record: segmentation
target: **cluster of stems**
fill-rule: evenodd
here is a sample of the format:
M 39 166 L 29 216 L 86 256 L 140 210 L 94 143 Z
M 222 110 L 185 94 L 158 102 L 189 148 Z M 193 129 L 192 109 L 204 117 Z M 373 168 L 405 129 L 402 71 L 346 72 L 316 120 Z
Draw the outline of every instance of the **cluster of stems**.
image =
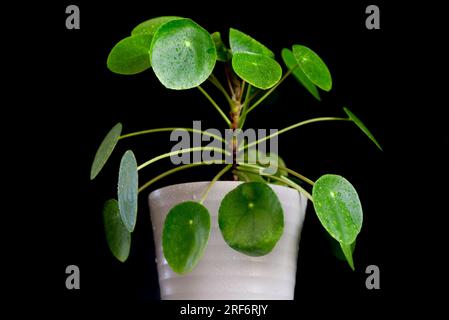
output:
M 227 116 L 223 110 L 211 96 L 203 87 L 198 86 L 199 91 L 203 94 L 224 120 L 229 128 L 233 130 L 242 129 L 246 120 L 248 114 L 258 106 L 292 73 L 293 69 L 286 72 L 279 82 L 267 91 L 263 91 L 253 87 L 236 76 L 229 65 L 225 65 L 225 70 L 227 90 L 222 84 L 213 74 L 208 79 L 224 96 L 229 105 L 229 115 Z M 204 192 L 199 203 L 203 203 L 215 182 L 221 178 L 227 171 L 232 170 L 234 180 L 238 180 L 237 173 L 250 173 L 268 177 L 271 180 L 279 181 L 297 190 L 306 196 L 309 200 L 313 201 L 311 194 L 305 190 L 302 186 L 285 176 L 269 175 L 264 172 L 265 167 L 258 164 L 237 163 L 236 158 L 237 153 L 245 150 L 269 139 L 304 125 L 316 122 L 327 121 L 352 121 L 348 118 L 328 117 L 320 117 L 302 121 L 291 125 L 272 134 L 247 144 L 237 145 L 237 140 L 235 134 L 233 138 L 231 151 L 233 162 L 225 166 L 212 180 Z M 159 155 L 145 162 L 138 166 L 138 171 L 162 159 L 183 153 L 188 153 L 200 151 L 214 151 L 225 155 L 229 155 L 229 150 L 213 147 L 204 147 L 194 147 L 170 152 Z M 208 132 L 190 128 L 178 128 L 171 127 L 151 129 L 122 135 L 120 139 L 158 132 L 169 132 L 177 129 L 181 129 L 196 133 L 207 135 L 226 143 L 221 137 Z M 183 170 L 210 164 L 203 162 L 194 163 L 178 166 L 159 175 L 147 182 L 139 188 L 139 193 L 161 179 L 165 177 Z M 285 167 L 278 166 L 278 170 L 282 170 L 310 185 L 313 186 L 314 182 L 310 179 L 297 172 Z M 214 164 L 226 164 L 223 162 L 213 161 Z M 253 104 L 252 102 L 258 96 L 260 96 Z

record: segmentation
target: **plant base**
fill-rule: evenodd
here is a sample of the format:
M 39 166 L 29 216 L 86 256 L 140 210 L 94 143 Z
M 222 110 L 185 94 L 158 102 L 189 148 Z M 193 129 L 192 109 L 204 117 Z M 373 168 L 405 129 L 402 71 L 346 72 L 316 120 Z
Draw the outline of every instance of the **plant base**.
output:
M 173 185 L 156 190 L 149 195 L 149 202 L 155 242 L 161 299 L 166 300 L 260 300 L 293 300 L 294 294 L 299 240 L 305 215 L 307 199 L 296 191 L 290 188 L 274 185 L 270 185 L 279 198 L 284 211 L 284 233 L 272 252 L 264 256 L 258 257 L 250 257 L 231 249 L 224 241 L 218 226 L 218 211 L 220 203 L 224 196 L 242 182 L 219 181 L 212 188 L 204 204 L 209 209 L 211 216 L 211 232 L 209 242 L 202 259 L 192 272 L 185 275 L 178 275 L 171 270 L 163 255 L 162 244 L 162 232 L 165 218 L 171 208 L 180 202 L 189 200 L 198 201 L 210 182 L 198 182 Z

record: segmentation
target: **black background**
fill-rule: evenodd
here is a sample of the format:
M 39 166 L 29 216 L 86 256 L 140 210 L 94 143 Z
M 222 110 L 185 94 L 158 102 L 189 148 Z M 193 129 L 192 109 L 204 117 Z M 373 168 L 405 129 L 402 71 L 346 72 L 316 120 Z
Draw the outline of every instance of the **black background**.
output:
M 193 120 L 201 120 L 204 128 L 223 128 L 223 121 L 197 90 L 171 91 L 162 87 L 151 70 L 135 76 L 122 76 L 111 73 L 105 65 L 109 50 L 141 21 L 161 15 L 177 15 L 191 18 L 209 31 L 220 31 L 226 40 L 228 27 L 234 27 L 249 34 L 271 48 L 279 59 L 281 49 L 297 43 L 305 45 L 316 51 L 328 65 L 333 77 L 333 90 L 322 94 L 322 102 L 318 102 L 290 77 L 263 106 L 259 106 L 247 123 L 248 127 L 279 128 L 315 116 L 343 116 L 342 107 L 347 106 L 365 122 L 383 147 L 382 153 L 353 125 L 346 123 L 327 123 L 310 125 L 284 135 L 280 139 L 280 153 L 290 167 L 314 179 L 325 173 L 343 174 L 357 188 L 364 210 L 364 222 L 355 253 L 356 272 L 352 272 L 346 264 L 333 257 L 326 236 L 309 205 L 300 245 L 295 301 L 286 306 L 292 310 L 320 304 L 346 306 L 337 312 L 346 313 L 357 306 L 381 312 L 398 303 L 398 295 L 410 302 L 429 290 L 424 285 L 437 282 L 445 265 L 434 261 L 441 234 L 433 231 L 443 213 L 431 199 L 446 189 L 436 186 L 447 177 L 448 113 L 430 92 L 425 101 L 420 99 L 423 78 L 416 73 L 434 64 L 424 49 L 430 40 L 420 29 L 424 24 L 404 6 L 395 8 L 382 2 L 374 2 L 381 10 L 381 30 L 366 30 L 365 25 L 367 2 L 341 3 L 276 1 L 270 4 L 236 1 L 202 5 L 196 2 L 166 3 L 128 1 L 119 3 L 77 1 L 44 6 L 35 17 L 41 21 L 37 28 L 26 28 L 31 49 L 26 55 L 34 58 L 33 72 L 17 81 L 30 89 L 16 95 L 18 116 L 27 134 L 17 136 L 21 143 L 14 146 L 25 155 L 17 161 L 25 173 L 15 190 L 30 190 L 16 201 L 20 212 L 28 212 L 17 233 L 30 236 L 15 236 L 14 241 L 23 245 L 15 258 L 24 268 L 17 282 L 27 278 L 28 271 L 37 270 L 34 298 L 48 303 L 77 308 L 136 304 L 170 307 L 153 301 L 159 299 L 159 293 L 150 220 L 145 194 L 140 197 L 138 221 L 129 258 L 125 264 L 116 261 L 109 252 L 104 235 L 101 212 L 104 201 L 114 196 L 120 153 L 133 148 L 139 163 L 172 147 L 167 134 L 147 136 L 123 142 L 96 181 L 89 181 L 90 166 L 97 147 L 105 134 L 116 122 L 122 122 L 125 132 L 168 126 L 190 127 Z M 211 179 L 217 168 L 185 172 L 161 181 L 154 188 L 176 183 Z M 81 289 L 69 291 L 65 287 L 65 267 L 70 264 L 79 265 L 81 272 Z M 81 11 L 81 30 L 65 29 L 65 7 L 70 4 L 78 4 Z M 379 266 L 381 273 L 381 290 L 365 289 L 365 267 L 371 264 Z M 168 160 L 144 170 L 139 179 L 144 181 L 170 167 Z M 30 290 L 29 281 L 16 285 L 19 296 Z M 209 85 L 209 92 L 219 96 Z M 26 68 L 28 59 L 20 65 Z

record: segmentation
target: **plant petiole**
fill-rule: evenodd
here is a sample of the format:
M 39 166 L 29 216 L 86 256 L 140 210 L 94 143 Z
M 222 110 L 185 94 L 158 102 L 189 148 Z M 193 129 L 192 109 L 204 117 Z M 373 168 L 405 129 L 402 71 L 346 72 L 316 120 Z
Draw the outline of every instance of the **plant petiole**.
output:
M 231 126 L 231 122 L 222 110 L 218 105 L 210 96 L 201 86 L 197 86 L 197 87 L 201 92 L 209 101 L 215 108 L 228 125 L 229 126 Z
M 303 188 L 289 179 L 285 177 L 280 177 L 262 173 L 264 172 L 259 171 L 259 175 L 267 176 L 271 179 L 283 182 L 291 187 L 304 194 L 309 200 L 313 202 L 313 198 L 312 195 Z M 257 173 L 252 170 L 248 170 L 243 168 L 240 166 L 235 170 L 251 173 Z
M 212 74 L 211 74 L 208 79 L 208 80 L 218 88 L 220 92 L 222 92 L 226 99 L 229 104 L 232 105 L 232 100 L 229 95 L 228 93 L 219 80 Z
M 201 205 L 204 202 L 208 194 L 215 183 L 218 179 L 225 174 L 228 170 L 232 168 L 233 165 L 232 164 L 228 164 L 217 174 L 209 184 L 205 191 L 204 192 L 199 202 Z
M 195 133 L 201 133 L 201 134 L 209 136 L 219 140 L 224 143 L 226 143 L 226 141 L 220 136 L 204 131 L 192 128 L 182 128 L 172 127 L 169 127 L 165 128 L 158 128 L 145 130 L 126 134 L 119 137 L 119 141 L 120 140 L 127 138 L 146 134 L 162 132 L 170 132 L 176 130 L 183 130 Z
M 230 155 L 229 151 L 214 147 L 209 147 L 205 146 L 207 147 L 195 147 L 184 149 L 173 151 L 166 153 L 162 154 L 151 159 L 138 166 L 137 170 L 140 170 L 151 164 L 160 160 L 166 158 L 176 155 L 186 153 L 200 151 L 213 151 L 221 153 L 221 154 Z
M 302 121 L 280 130 L 272 134 L 253 142 L 248 144 L 243 147 L 242 151 L 253 146 L 286 132 L 301 126 L 304 125 L 316 122 L 327 121 L 353 121 L 349 118 L 329 117 L 322 117 L 318 118 L 315 118 Z
M 183 165 L 169 170 L 155 177 L 147 182 L 138 189 L 139 194 L 141 192 L 150 186 L 163 178 L 180 171 L 191 168 L 204 165 L 209 165 L 209 163 L 201 162 L 197 162 L 199 163 L 195 163 Z
M 246 117 L 246 115 L 250 112 L 266 99 L 284 80 L 291 74 L 296 67 L 287 72 L 279 81 L 277 84 L 270 89 L 250 107 L 247 111 L 244 116 Z
M 277 168 L 278 170 L 282 170 L 286 171 L 292 175 L 307 183 L 312 186 L 314 185 L 314 182 L 310 179 L 295 171 L 289 168 L 283 166 L 279 166 L 278 164 Z M 249 167 L 260 170 L 266 169 L 265 167 L 257 165 L 258 164 L 239 164 L 240 166 Z

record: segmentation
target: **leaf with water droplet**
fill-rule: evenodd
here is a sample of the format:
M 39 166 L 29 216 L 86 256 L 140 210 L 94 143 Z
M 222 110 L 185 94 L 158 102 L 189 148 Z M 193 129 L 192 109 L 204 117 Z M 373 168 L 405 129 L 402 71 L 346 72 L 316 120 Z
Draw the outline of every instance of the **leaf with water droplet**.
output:
M 146 34 L 151 36 L 155 35 L 154 34 L 160 26 L 170 21 L 177 19 L 182 19 L 181 17 L 173 16 L 160 16 L 162 17 L 158 17 L 147 20 L 141 23 L 135 27 L 132 31 L 131 35 Z
M 139 35 L 131 36 L 123 39 L 115 45 L 109 54 L 107 60 L 107 67 L 112 72 L 124 75 L 133 75 L 142 72 L 151 67 L 149 53 L 152 39 L 152 35 L 140 34 Z
M 131 235 L 121 220 L 120 213 L 117 200 L 113 199 L 109 199 L 104 205 L 103 212 L 103 217 L 106 237 L 108 245 L 110 249 L 113 254 L 119 261 L 124 262 L 128 258 L 130 250 L 131 242 Z
M 151 62 L 152 68 L 160 82 L 167 88 L 176 90 L 189 89 L 198 86 L 202 83 L 209 77 L 213 70 L 216 62 L 217 56 L 215 45 L 210 34 L 203 28 L 189 19 L 177 19 L 165 23 L 159 27 L 154 35 L 150 51 Z
M 232 54 L 235 54 L 241 52 L 260 54 L 270 58 L 274 58 L 274 53 L 269 49 L 258 41 L 254 39 L 248 35 L 234 28 L 230 28 L 229 35 L 229 41 Z
M 131 150 L 126 151 L 121 160 L 119 172 L 118 187 L 118 201 L 121 219 L 129 232 L 133 231 L 136 223 L 137 213 L 138 187 L 138 172 L 136 158 Z
M 341 243 L 348 245 L 354 242 L 361 229 L 363 218 L 363 214 L 361 204 L 359 198 L 355 189 L 348 180 L 338 175 L 326 174 L 319 178 L 314 184 L 312 192 L 313 202 L 316 213 L 321 223 L 331 236 Z
M 225 196 L 220 205 L 218 220 L 220 229 L 224 239 L 229 246 L 235 250 L 250 256 L 261 256 L 271 252 L 283 233 L 284 223 L 284 217 L 282 207 L 277 196 L 274 192 L 266 183 L 256 182 L 248 182 L 240 185 L 231 191 Z
M 172 270 L 179 274 L 183 274 L 191 271 L 199 262 L 203 254 L 208 242 L 210 231 L 210 215 L 207 209 L 202 204 L 191 201 L 187 201 L 177 205 L 170 210 L 165 220 L 162 238 L 163 251 L 166 259 Z
M 289 70 L 293 70 L 292 73 L 298 82 L 302 84 L 317 100 L 321 100 L 319 92 L 317 88 L 308 78 L 304 73 L 298 66 L 298 64 L 291 50 L 284 48 L 281 53 L 283 60 L 285 64 Z
M 112 153 L 118 141 L 121 134 L 122 128 L 122 123 L 117 123 L 108 133 L 103 140 L 98 149 L 95 155 L 94 160 L 91 167 L 90 178 L 92 181 L 102 169 Z
M 358 126 L 360 130 L 362 130 L 369 139 L 382 151 L 382 149 L 380 145 L 377 141 L 372 134 L 360 119 L 347 108 L 345 107 L 343 107 L 343 108 L 345 112 L 354 123 Z
M 332 79 L 329 70 L 326 65 L 323 61 L 315 52 L 308 48 L 304 46 L 300 45 L 294 45 L 292 49 L 294 57 L 298 63 L 299 67 L 305 75 L 313 84 L 326 91 L 330 90 L 332 86 Z
M 242 52 L 233 54 L 232 60 L 232 66 L 237 75 L 241 78 L 255 87 L 262 89 L 268 89 L 275 85 L 280 79 L 282 75 L 282 69 L 276 61 L 264 55 Z

